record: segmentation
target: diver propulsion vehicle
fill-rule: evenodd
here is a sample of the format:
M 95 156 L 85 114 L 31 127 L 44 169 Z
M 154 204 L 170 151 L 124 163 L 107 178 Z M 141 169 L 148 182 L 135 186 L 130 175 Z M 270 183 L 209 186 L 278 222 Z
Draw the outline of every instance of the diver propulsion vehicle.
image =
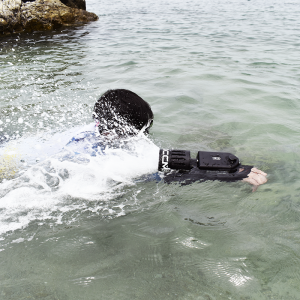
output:
M 253 166 L 242 166 L 238 157 L 230 153 L 218 152 L 198 151 L 196 159 L 192 159 L 191 156 L 190 151 L 184 150 L 169 150 L 159 149 L 159 159 L 158 170 L 164 172 L 164 181 L 168 183 L 173 182 L 179 182 L 182 184 L 189 184 L 198 181 L 212 180 L 229 181 L 236 181 L 247 177 Z

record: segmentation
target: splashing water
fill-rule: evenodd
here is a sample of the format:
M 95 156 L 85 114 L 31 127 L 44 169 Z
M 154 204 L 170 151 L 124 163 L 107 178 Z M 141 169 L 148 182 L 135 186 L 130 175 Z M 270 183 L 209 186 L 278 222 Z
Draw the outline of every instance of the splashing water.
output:
M 9 143 L 1 149 L 0 155 L 7 161 L 6 170 L 1 170 L 6 177 L 0 185 L 0 209 L 1 213 L 0 222 L 0 234 L 22 228 L 31 222 L 38 220 L 41 224 L 47 220 L 52 222 L 63 223 L 71 223 L 74 217 L 68 217 L 67 214 L 77 215 L 76 211 L 88 211 L 99 214 L 104 210 L 112 216 L 125 214 L 124 203 L 111 203 L 107 201 L 123 194 L 123 188 L 135 184 L 144 175 L 144 179 L 156 172 L 158 159 L 158 147 L 143 135 L 126 140 L 126 147 L 114 148 L 105 148 L 105 155 L 99 154 L 94 156 L 84 153 L 73 155 L 72 151 L 66 147 L 57 153 L 53 154 L 78 128 L 59 134 L 55 134 L 51 138 L 42 142 L 37 137 L 33 137 Z M 33 156 L 29 154 L 32 147 L 36 150 Z

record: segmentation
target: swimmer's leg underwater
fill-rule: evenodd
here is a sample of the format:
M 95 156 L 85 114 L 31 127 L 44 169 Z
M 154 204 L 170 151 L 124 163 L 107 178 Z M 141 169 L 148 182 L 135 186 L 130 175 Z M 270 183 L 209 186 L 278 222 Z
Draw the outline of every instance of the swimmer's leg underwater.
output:
M 8 146 L 3 149 L 3 152 L 1 148 L 0 157 L 0 181 L 4 179 L 9 179 L 14 178 L 17 174 L 19 170 L 20 160 L 20 154 L 17 149 L 13 146 Z

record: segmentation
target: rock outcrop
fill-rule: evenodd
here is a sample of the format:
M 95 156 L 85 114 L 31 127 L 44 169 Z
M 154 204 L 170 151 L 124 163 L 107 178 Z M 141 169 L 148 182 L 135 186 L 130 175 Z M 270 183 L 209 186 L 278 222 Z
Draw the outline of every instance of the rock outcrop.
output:
M 82 9 L 85 10 L 86 10 L 86 4 L 85 0 L 60 0 L 62 3 L 69 7 Z
M 97 20 L 98 16 L 85 10 L 85 0 L 61 0 L 68 5 L 64 5 L 60 0 L 36 0 L 34 1 L 30 0 L 0 0 L 0 36 L 9 35 L 13 33 L 30 32 L 34 31 L 49 30 L 55 29 L 64 26 L 71 26 L 78 25 Z

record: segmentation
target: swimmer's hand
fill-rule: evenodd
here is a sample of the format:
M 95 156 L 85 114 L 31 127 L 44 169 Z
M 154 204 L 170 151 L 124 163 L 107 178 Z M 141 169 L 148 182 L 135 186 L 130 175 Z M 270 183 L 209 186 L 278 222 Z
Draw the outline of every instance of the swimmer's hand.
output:
M 266 179 L 267 173 L 264 172 L 254 167 L 253 167 L 248 175 L 248 177 L 241 180 L 249 183 L 253 185 L 253 187 L 252 191 L 254 192 L 257 190 L 258 186 L 263 184 L 267 182 L 267 177 Z

